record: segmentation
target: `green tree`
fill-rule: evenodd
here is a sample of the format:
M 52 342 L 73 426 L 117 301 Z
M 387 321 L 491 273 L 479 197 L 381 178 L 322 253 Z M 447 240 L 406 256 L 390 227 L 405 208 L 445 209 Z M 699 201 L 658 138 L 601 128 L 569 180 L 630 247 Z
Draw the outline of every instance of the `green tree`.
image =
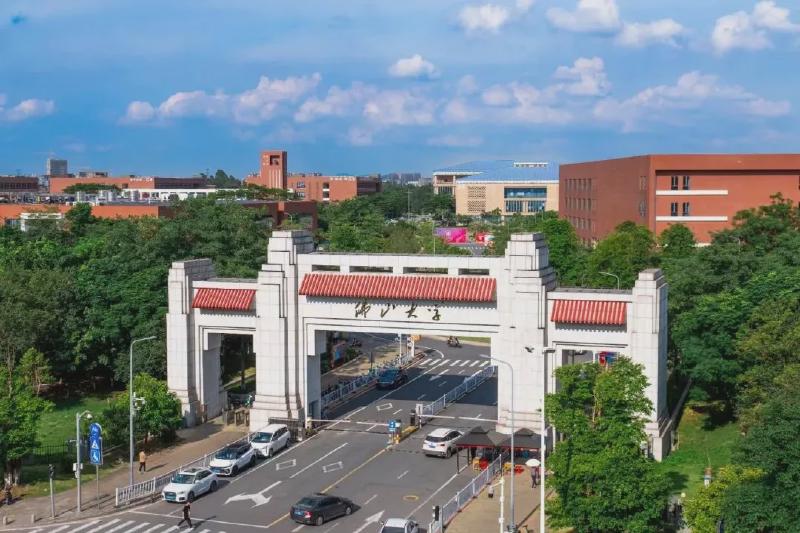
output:
M 135 438 L 139 440 L 144 440 L 145 444 L 151 439 L 157 439 L 163 442 L 172 442 L 175 438 L 177 429 L 182 426 L 181 403 L 174 393 L 169 391 L 165 382 L 156 379 L 146 374 L 137 374 L 134 379 L 134 390 L 137 398 L 144 398 L 144 404 L 137 408 L 134 418 Z M 112 445 L 123 444 L 127 442 L 129 418 L 129 395 L 127 390 L 116 395 L 110 405 L 102 412 L 101 421 L 108 444 Z
M 662 251 L 662 255 L 666 258 L 677 258 L 689 256 L 696 251 L 696 241 L 692 232 L 688 227 L 682 224 L 672 224 L 660 234 L 658 241 Z
M 53 378 L 49 362 L 43 353 L 33 348 L 29 348 L 23 355 L 19 363 L 19 371 L 22 375 L 22 379 L 27 382 L 38 397 L 41 392 L 41 386 L 51 382 Z
M 557 443 L 548 464 L 553 472 L 551 480 L 559 498 L 547 509 L 552 526 L 573 527 L 579 532 L 651 532 L 660 530 L 662 512 L 666 505 L 669 490 L 666 478 L 658 471 L 654 462 L 642 454 L 640 446 L 645 441 L 644 419 L 651 411 L 652 405 L 645 395 L 647 380 L 643 373 L 643 367 L 625 358 L 621 358 L 608 369 L 592 363 L 559 367 L 555 372 L 560 390 L 546 397 L 546 412 L 549 420 L 566 439 Z
M 710 485 L 702 488 L 693 496 L 686 500 L 683 513 L 684 518 L 693 533 L 717 533 L 719 523 L 722 518 L 723 508 L 728 492 L 734 487 L 741 484 L 758 481 L 763 474 L 757 469 L 731 465 L 727 465 L 720 468 Z
M 103 190 L 112 190 L 117 192 L 121 191 L 119 187 L 113 184 L 91 183 L 78 183 L 76 184 L 70 185 L 64 188 L 64 193 L 69 194 L 76 194 L 79 192 L 85 192 L 91 194 L 95 194 Z
M 606 272 L 614 274 L 619 277 L 621 288 L 629 288 L 633 286 L 640 271 L 658 265 L 653 235 L 646 227 L 637 225 L 632 222 L 624 222 L 598 244 L 589 254 L 585 275 L 585 282 L 592 286 L 614 288 L 618 284 L 613 277 L 600 274 Z
M 209 179 L 209 183 L 214 186 L 218 188 L 237 188 L 241 187 L 242 183 L 240 180 L 236 179 L 233 175 L 228 175 L 223 169 L 218 169 L 215 173 L 213 177 Z
M 19 366 L 15 365 L 12 357 L 7 352 L 2 354 L 5 358 L 0 365 L 0 463 L 3 467 L 5 483 L 19 484 L 23 460 L 37 445 L 37 429 L 41 414 L 50 408 L 51 404 L 36 395 L 29 381 L 29 376 L 25 376 Z

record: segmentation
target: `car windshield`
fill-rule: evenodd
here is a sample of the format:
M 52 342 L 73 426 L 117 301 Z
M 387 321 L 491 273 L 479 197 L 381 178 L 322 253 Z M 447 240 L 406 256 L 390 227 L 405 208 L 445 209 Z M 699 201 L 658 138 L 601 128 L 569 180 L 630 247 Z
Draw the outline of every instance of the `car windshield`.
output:
M 393 380 L 397 374 L 397 370 L 388 370 L 382 372 L 379 377 L 380 380 Z
M 406 532 L 405 528 L 401 527 L 393 526 L 384 526 L 382 530 L 381 529 L 381 533 L 406 533 Z
M 215 455 L 215 458 L 220 459 L 224 459 L 228 460 L 237 458 L 237 453 L 235 449 L 224 449 Z
M 258 432 L 251 441 L 258 443 L 267 443 L 271 441 L 272 435 L 271 433 L 263 432 Z
M 172 479 L 173 483 L 180 484 L 193 484 L 195 480 L 195 474 L 190 474 L 180 473 L 175 475 Z
M 317 498 L 305 497 L 298 502 L 296 506 L 299 507 L 303 507 L 312 508 L 317 507 L 320 503 L 321 499 Z
M 428 435 L 425 440 L 429 442 L 433 442 L 436 443 L 440 442 L 444 442 L 448 440 L 445 436 L 438 436 Z

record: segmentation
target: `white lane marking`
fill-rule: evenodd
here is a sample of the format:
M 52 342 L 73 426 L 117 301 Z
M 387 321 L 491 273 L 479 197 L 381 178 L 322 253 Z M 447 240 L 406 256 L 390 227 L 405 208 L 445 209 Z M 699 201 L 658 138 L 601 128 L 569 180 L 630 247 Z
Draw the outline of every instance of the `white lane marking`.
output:
M 377 411 L 381 411 L 391 409 L 393 406 L 393 404 L 389 402 L 390 403 L 387 403 L 376 406 Z
M 70 527 L 70 525 L 64 525 L 62 526 L 50 531 L 50 533 L 56 533 Z
M 427 394 L 423 394 L 421 395 L 416 399 L 418 400 L 422 400 L 426 395 Z
M 367 505 L 376 498 L 378 497 L 378 494 L 375 494 L 372 496 L 367 500 L 364 503 L 365 507 Z
M 204 529 L 199 532 L 200 533 L 208 533 L 212 530 L 207 529 Z
M 159 529 L 165 525 L 163 524 L 158 524 L 148 529 L 141 533 L 151 533 L 156 530 Z
M 210 518 L 205 519 L 195 518 L 193 520 L 200 523 L 214 523 L 218 524 L 240 526 L 249 528 L 264 529 L 268 529 L 269 526 L 245 523 L 217 520 Z M 130 513 L 157 516 L 169 518 L 173 518 L 168 515 L 144 511 L 130 511 Z M 166 533 L 169 531 L 180 529 L 175 526 L 161 533 Z
M 434 496 L 447 486 L 451 482 L 458 476 L 458 472 L 450 478 L 434 492 L 424 501 L 407 515 L 405 519 L 408 519 L 432 500 Z
M 315 434 L 303 441 L 288 448 L 285 448 L 283 452 L 263 462 L 254 468 L 248 469 L 229 482 L 230 485 L 238 482 L 265 466 L 272 463 L 277 460 L 282 458 L 286 454 L 291 453 L 295 450 L 304 445 L 311 442 L 321 434 L 321 432 Z
M 70 533 L 75 533 L 97 524 L 99 522 L 96 520 L 71 530 Z
M 480 367 L 484 367 L 489 365 L 491 363 L 488 361 L 483 361 L 482 363 L 481 361 Z
M 462 367 L 463 367 L 469 364 L 471 362 L 468 360 L 463 361 L 459 366 Z
M 305 526 L 303 523 L 292 530 L 291 529 L 292 533 L 299 531 L 305 527 Z
M 176 531 L 180 529 L 178 526 L 172 526 L 162 532 L 163 533 L 168 533 L 172 531 Z M 189 527 L 187 526 L 186 526 L 187 528 Z
M 324 459 L 348 445 L 348 443 L 346 442 L 334 449 L 329 452 L 318 459 L 297 472 L 290 477 L 290 479 L 293 479 L 316 464 L 324 460 Z
M 401 408 L 397 410 L 392 413 L 394 415 L 395 415 L 399 413 L 404 409 Z
M 419 363 L 419 366 L 426 366 L 434 360 L 430 359 L 425 359 Z
M 445 365 L 451 360 L 447 359 L 440 359 L 442 360 L 438 361 L 434 367 L 438 366 Z
M 280 462 L 275 465 L 276 467 L 276 471 L 278 471 L 286 469 L 295 467 L 298 461 L 294 458 L 289 460 Z
M 131 533 L 148 525 L 149 525 L 149 522 L 145 522 L 125 530 L 125 533 Z M 116 531 L 114 530 L 110 530 L 109 533 L 111 533 L 111 531 Z M 120 527 L 116 528 L 120 530 Z
M 479 360 L 475 360 L 474 362 L 473 360 L 469 366 L 472 367 L 473 367 L 481 363 L 481 361 Z
M 332 530 L 338 525 L 342 522 L 335 522 L 332 526 L 327 529 L 326 529 L 324 533 L 328 533 Z
M 438 386 L 440 387 L 445 385 L 448 383 L 445 381 L 441 381 L 443 382 L 440 382 Z
M 366 431 L 368 432 L 375 428 L 376 426 L 383 425 L 381 424 L 376 423 L 367 428 Z
M 405 471 L 397 477 L 398 480 L 401 479 L 408 474 L 409 470 L 407 470 Z
M 448 365 L 451 367 L 457 366 L 461 361 L 462 360 L 451 360 L 450 364 Z
M 324 473 L 328 473 L 337 471 L 343 469 L 343 465 L 341 461 L 340 461 L 326 465 L 322 467 Z
M 102 524 L 99 526 L 93 529 L 87 531 L 87 533 L 92 533 L 97 532 L 103 530 L 109 526 L 110 526 L 119 522 L 119 519 L 114 519 L 107 524 Z
M 458 374 L 458 375 L 462 375 L 465 371 L 466 373 L 466 369 L 463 369 L 459 371 Z

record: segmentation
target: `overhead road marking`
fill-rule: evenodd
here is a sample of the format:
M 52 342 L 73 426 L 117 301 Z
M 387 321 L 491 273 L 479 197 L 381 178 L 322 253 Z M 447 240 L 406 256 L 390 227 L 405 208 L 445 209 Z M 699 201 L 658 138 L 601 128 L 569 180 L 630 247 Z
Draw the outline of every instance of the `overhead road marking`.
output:
M 393 405 L 392 403 L 384 403 L 386 404 L 382 404 L 375 407 L 379 411 L 390 409 L 394 406 Z
M 211 523 L 227 525 L 239 526 L 258 529 L 268 529 L 269 525 L 265 526 L 263 525 L 244 523 L 227 521 L 217 520 L 210 518 L 205 519 L 201 518 L 193 518 L 194 521 L 204 524 L 207 523 Z M 171 518 L 170 516 L 157 513 L 142 511 L 130 511 L 131 513 L 164 517 Z M 176 530 L 179 528 L 175 527 L 173 528 Z M 172 531 L 172 529 L 166 531 Z
M 409 470 L 407 470 L 405 471 L 397 477 L 398 480 L 401 479 L 408 474 Z
M 298 461 L 294 458 L 289 460 L 281 462 L 276 464 L 276 471 L 278 471 L 286 469 L 295 467 Z

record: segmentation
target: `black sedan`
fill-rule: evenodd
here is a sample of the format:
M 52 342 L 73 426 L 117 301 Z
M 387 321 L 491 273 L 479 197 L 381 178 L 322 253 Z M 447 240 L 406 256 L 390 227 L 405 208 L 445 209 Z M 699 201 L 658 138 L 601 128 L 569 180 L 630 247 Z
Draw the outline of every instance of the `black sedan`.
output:
M 397 387 L 402 384 L 407 382 L 408 377 L 404 370 L 400 369 L 388 369 L 381 372 L 378 377 L 377 386 L 378 389 L 392 389 Z
M 342 516 L 348 516 L 354 511 L 354 506 L 353 502 L 345 498 L 320 494 L 314 494 L 316 495 L 304 497 L 291 508 L 290 513 L 292 520 L 299 523 L 313 525 L 321 525 L 329 520 Z

